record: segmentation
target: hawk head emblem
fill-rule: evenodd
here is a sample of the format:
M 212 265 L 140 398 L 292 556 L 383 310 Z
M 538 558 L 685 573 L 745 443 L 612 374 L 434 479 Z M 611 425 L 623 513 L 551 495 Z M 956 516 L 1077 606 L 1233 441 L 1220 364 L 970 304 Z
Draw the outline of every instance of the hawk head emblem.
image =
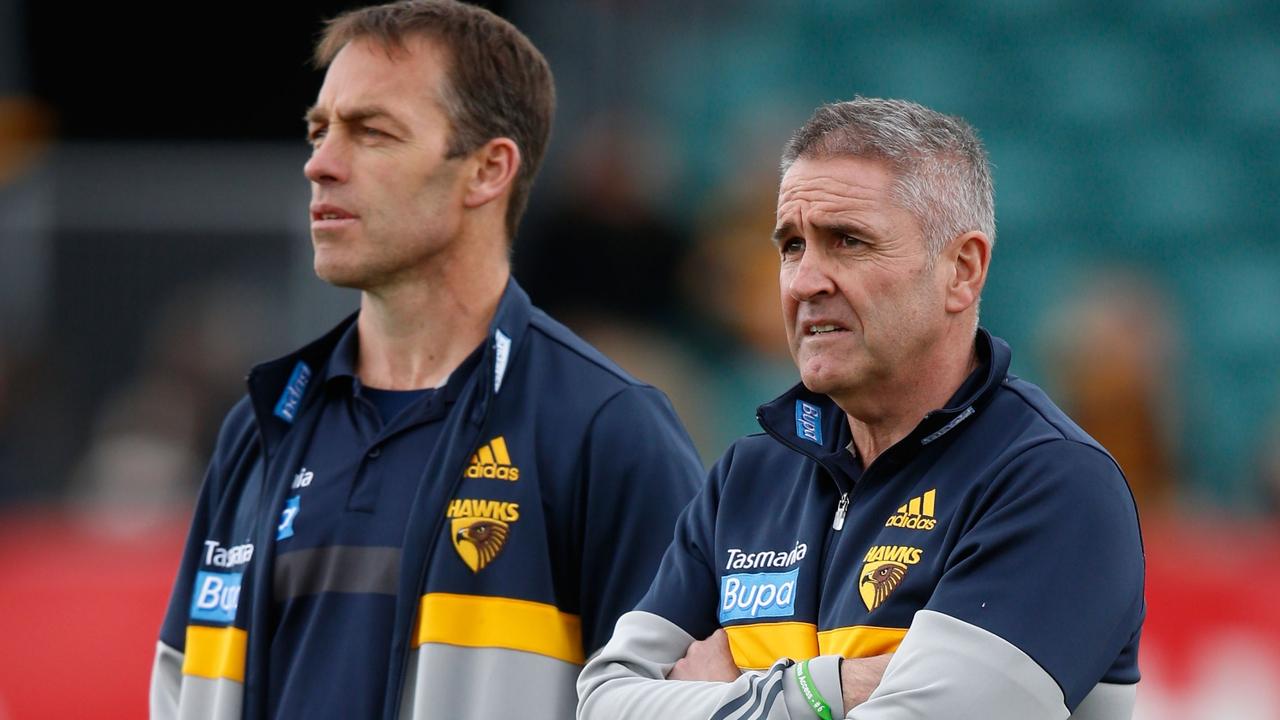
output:
M 460 557 L 473 572 L 478 572 L 494 559 L 504 546 L 509 532 L 509 525 L 503 521 L 477 517 L 464 517 L 452 519 L 452 542 Z
M 875 610 L 900 584 L 908 569 L 906 565 L 891 561 L 868 562 L 863 567 L 859 582 L 859 591 L 865 605 L 869 611 Z

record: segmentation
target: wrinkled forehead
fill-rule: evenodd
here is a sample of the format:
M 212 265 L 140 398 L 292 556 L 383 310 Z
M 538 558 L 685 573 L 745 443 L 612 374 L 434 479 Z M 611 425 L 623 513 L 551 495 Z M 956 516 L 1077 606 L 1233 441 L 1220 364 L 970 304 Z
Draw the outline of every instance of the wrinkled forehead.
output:
M 777 206 L 778 217 L 801 210 L 808 212 L 837 213 L 847 210 L 870 210 L 892 202 L 892 190 L 897 177 L 890 162 L 878 159 L 850 156 L 836 156 L 827 158 L 799 158 L 790 166 L 780 182 Z

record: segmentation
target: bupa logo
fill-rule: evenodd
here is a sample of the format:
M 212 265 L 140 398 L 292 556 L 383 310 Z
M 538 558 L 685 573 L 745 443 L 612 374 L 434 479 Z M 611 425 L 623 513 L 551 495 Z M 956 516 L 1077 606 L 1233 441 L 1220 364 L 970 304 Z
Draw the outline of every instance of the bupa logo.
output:
M 278 524 L 276 540 L 281 541 L 289 538 L 294 535 L 294 521 L 300 510 L 300 495 L 295 495 L 287 499 L 286 504 L 281 514 L 281 518 Z
M 797 400 L 795 412 L 796 418 L 796 433 L 798 437 L 809 440 L 819 445 L 823 445 L 821 421 L 821 409 L 802 400 Z
M 721 623 L 731 620 L 752 618 L 793 616 L 795 609 L 794 604 L 799 568 L 785 573 L 763 573 L 726 575 L 722 578 L 719 617 Z
M 243 573 L 228 573 L 201 571 L 197 573 L 190 614 L 192 619 L 225 623 L 234 621 L 241 589 Z
M 300 361 L 295 365 L 289 380 L 280 397 L 274 410 L 274 414 L 287 422 L 292 423 L 311 377 L 312 371 L 307 363 Z

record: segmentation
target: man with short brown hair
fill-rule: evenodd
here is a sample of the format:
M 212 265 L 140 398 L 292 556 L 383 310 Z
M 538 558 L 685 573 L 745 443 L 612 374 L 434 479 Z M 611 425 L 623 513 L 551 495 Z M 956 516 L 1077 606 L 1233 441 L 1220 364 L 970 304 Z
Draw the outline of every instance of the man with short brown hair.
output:
M 453 158 L 471 152 L 493 137 L 511 137 L 523 156 L 514 179 L 506 215 L 506 228 L 509 238 L 515 237 L 518 222 L 525 209 L 534 178 L 545 154 L 554 113 L 555 93 L 550 70 L 544 57 L 518 29 L 484 10 L 459 2 L 408 2 L 371 7 L 343 14 L 329 23 L 314 53 L 315 66 L 326 69 L 344 47 L 355 39 L 372 42 L 390 52 L 403 51 L 407 41 L 427 39 L 447 50 L 443 63 L 445 79 L 438 99 L 450 123 L 447 157 Z
M 575 679 L 583 660 L 607 640 L 617 616 L 636 602 L 654 571 L 677 514 L 702 473 L 699 460 L 665 395 L 637 381 L 535 307 L 510 276 L 509 248 L 549 134 L 554 94 L 547 62 L 518 30 L 485 10 L 449 0 L 418 0 L 353 11 L 331 22 L 315 56 L 328 72 L 306 122 L 313 152 L 304 169 L 312 187 L 311 226 L 315 273 L 329 283 L 361 290 L 361 309 L 320 340 L 251 372 L 248 395 L 228 415 L 206 476 L 158 647 L 152 686 L 153 718 L 478 718 L 510 713 L 549 719 L 573 714 Z

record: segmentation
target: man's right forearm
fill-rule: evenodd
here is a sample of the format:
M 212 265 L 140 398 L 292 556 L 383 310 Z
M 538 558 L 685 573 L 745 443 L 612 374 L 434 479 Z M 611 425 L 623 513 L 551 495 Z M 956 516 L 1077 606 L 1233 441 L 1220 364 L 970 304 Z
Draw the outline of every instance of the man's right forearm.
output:
M 840 672 L 841 686 L 845 713 L 864 702 L 878 686 L 884 674 L 885 669 L 892 658 L 892 653 L 866 658 L 854 658 L 846 659 L 841 663 Z
M 798 683 L 795 665 L 783 658 L 765 671 L 744 673 L 734 683 L 667 680 L 666 675 L 695 639 L 668 620 L 650 613 L 635 611 L 622 616 L 608 645 L 589 661 L 578 682 L 579 697 L 578 716 L 581 720 L 648 718 L 661 717 L 673 720 L 704 720 L 727 712 L 748 720 L 808 720 L 816 717 Z M 809 665 L 810 689 L 825 697 L 841 703 L 841 684 L 837 657 L 815 658 Z
M 653 614 L 633 611 L 622 615 L 609 643 L 588 662 L 578 681 L 578 717 L 583 719 L 596 718 L 643 718 L 662 717 L 675 719 L 709 718 L 720 704 L 720 698 L 729 687 L 730 683 L 665 680 L 667 675 L 678 660 L 683 657 L 694 639 L 673 623 Z

